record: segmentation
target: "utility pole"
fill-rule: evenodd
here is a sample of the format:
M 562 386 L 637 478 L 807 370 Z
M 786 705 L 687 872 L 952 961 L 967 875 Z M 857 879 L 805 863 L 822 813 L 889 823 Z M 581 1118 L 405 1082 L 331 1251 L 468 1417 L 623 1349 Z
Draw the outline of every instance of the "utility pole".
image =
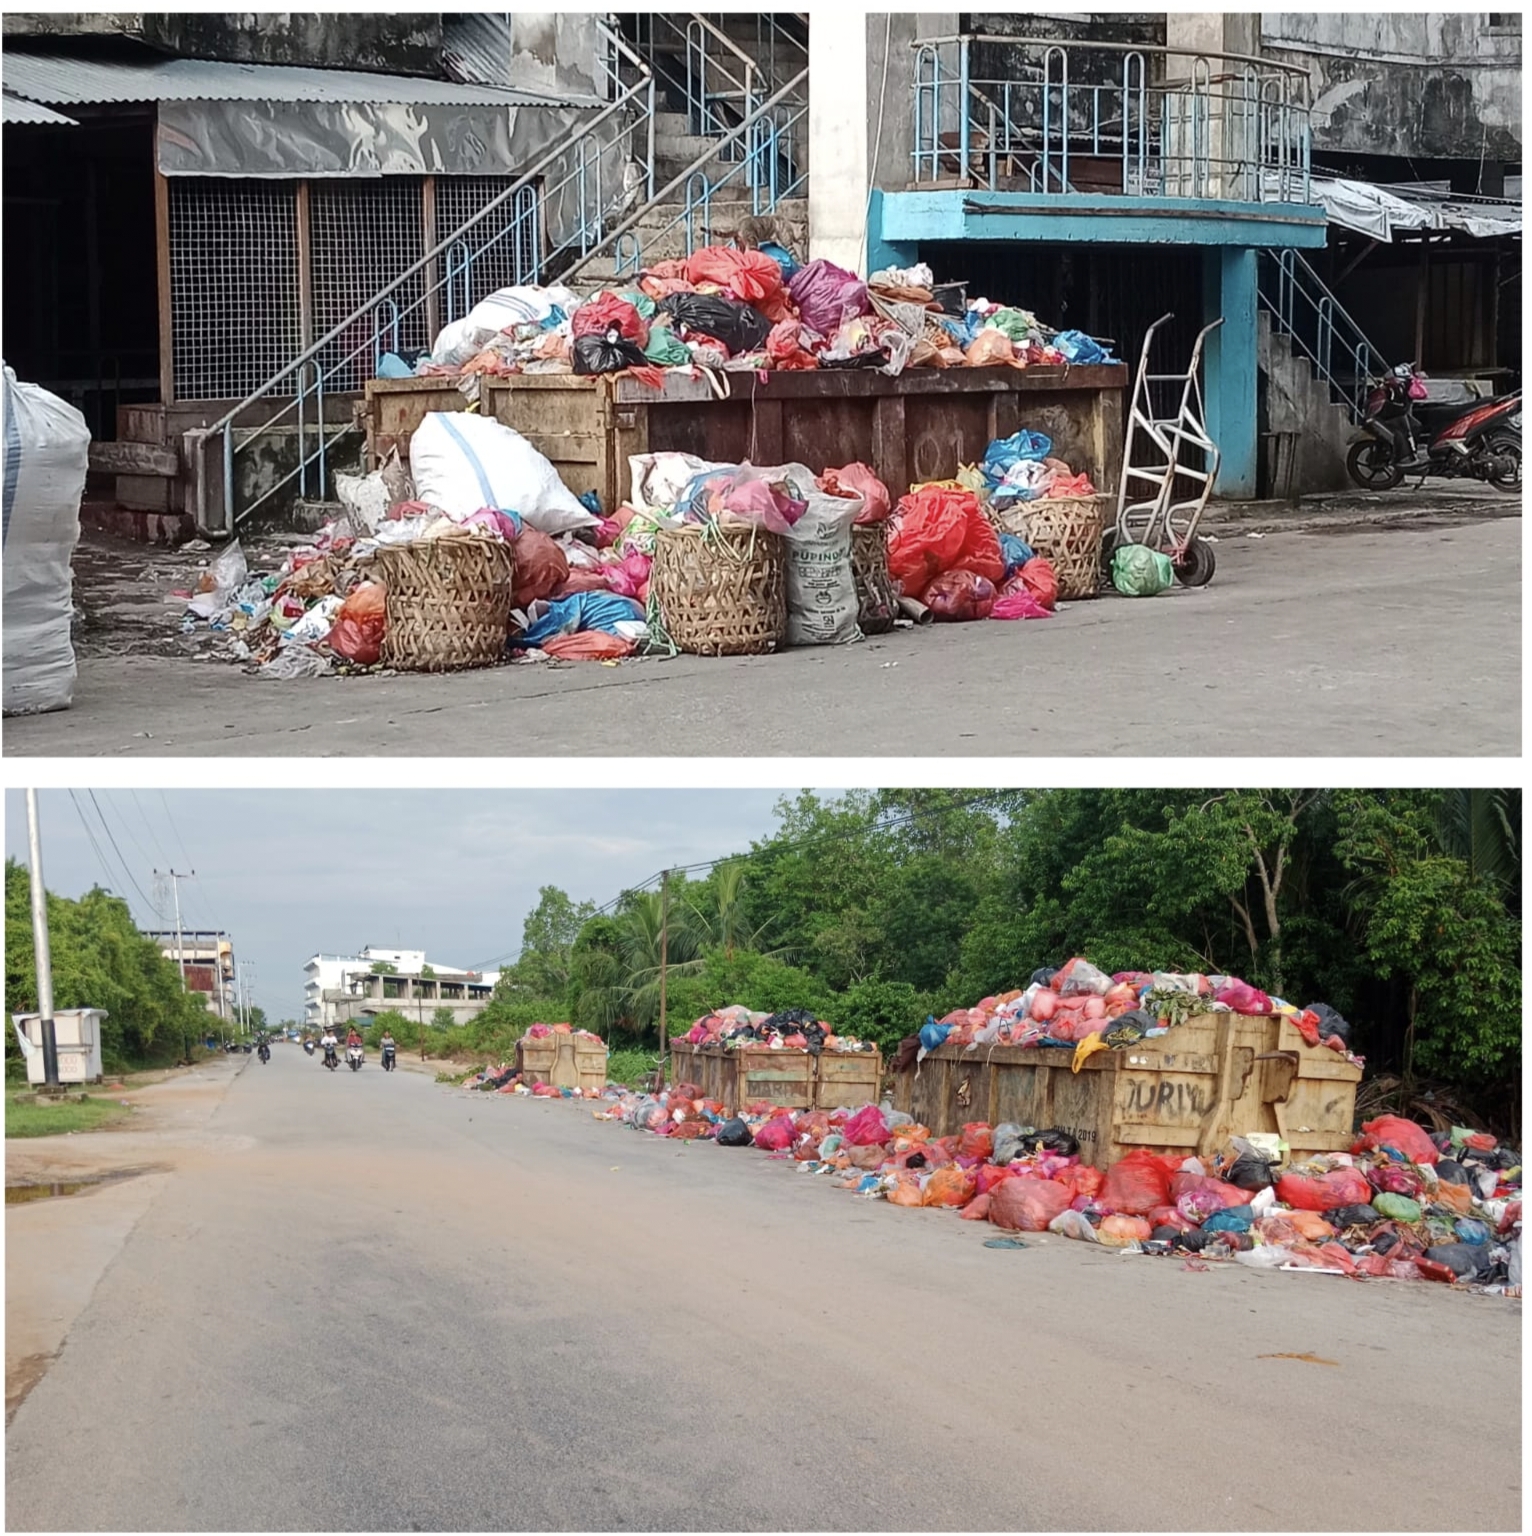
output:
M 660 957 L 660 1048 L 659 1087 L 663 1089 L 666 1082 L 668 1050 L 667 1033 L 667 980 L 668 948 L 669 872 L 667 868 L 662 874 L 662 913 Z
M 41 858 L 40 823 L 35 789 L 26 789 L 28 819 L 30 856 L 30 887 L 40 1034 L 44 1066 L 44 1088 L 53 1093 L 59 1089 L 58 1058 L 54 1014 L 50 945 L 46 906 L 46 893 Z
M 155 869 L 156 878 L 169 878 L 173 889 L 177 939 L 177 956 L 183 991 L 186 990 L 184 943 L 179 896 L 179 879 L 195 877 L 195 871 L 180 874 L 172 869 L 163 873 Z

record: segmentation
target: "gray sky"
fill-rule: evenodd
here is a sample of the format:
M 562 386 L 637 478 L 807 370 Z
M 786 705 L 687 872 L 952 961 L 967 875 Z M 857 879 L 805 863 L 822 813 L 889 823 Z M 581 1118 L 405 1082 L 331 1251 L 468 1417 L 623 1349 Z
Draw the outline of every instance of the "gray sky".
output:
M 181 885 L 183 926 L 227 930 L 238 958 L 253 965 L 252 998 L 272 1020 L 301 1017 L 304 962 L 315 952 L 350 953 L 364 945 L 424 949 L 434 962 L 470 968 L 516 952 L 525 916 L 545 883 L 601 904 L 661 869 L 738 852 L 773 828 L 780 790 L 438 790 L 139 790 L 39 790 L 44 872 L 51 892 L 75 898 L 97 883 L 128 899 L 140 928 L 174 927 L 172 911 L 156 916 L 154 868 L 197 872 Z M 24 792 L 7 790 L 6 855 L 28 863 Z M 97 805 L 141 893 L 132 887 L 97 816 Z M 101 852 L 86 837 L 81 811 Z

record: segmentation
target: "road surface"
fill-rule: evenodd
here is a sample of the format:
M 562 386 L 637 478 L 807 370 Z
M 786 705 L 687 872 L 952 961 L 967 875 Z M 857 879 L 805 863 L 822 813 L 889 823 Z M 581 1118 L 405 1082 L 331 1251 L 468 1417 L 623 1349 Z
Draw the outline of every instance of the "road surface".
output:
M 1518 1529 L 1520 1516 L 1520 1305 L 1426 1286 L 1183 1266 L 1040 1237 L 1022 1251 L 986 1250 L 987 1225 L 865 1201 L 750 1150 L 677 1145 L 592 1119 L 588 1107 L 450 1091 L 419 1072 L 331 1074 L 292 1048 L 279 1046 L 269 1067 L 245 1064 L 199 1138 L 182 1148 L 6 1436 L 9 1529 L 461 1530 Z M 9 1210 L 11 1241 L 46 1205 Z
M 224 663 L 152 654 L 84 655 L 72 710 L 5 722 L 5 751 L 21 755 L 794 756 L 1518 756 L 1521 742 L 1521 520 L 1488 521 L 1379 531 L 1223 537 L 1211 586 L 1138 602 L 1115 598 L 1072 604 L 1048 621 L 934 626 L 843 648 L 798 648 L 773 657 L 509 666 L 466 674 L 266 681 Z M 151 621 L 170 634 L 176 617 L 156 599 Z

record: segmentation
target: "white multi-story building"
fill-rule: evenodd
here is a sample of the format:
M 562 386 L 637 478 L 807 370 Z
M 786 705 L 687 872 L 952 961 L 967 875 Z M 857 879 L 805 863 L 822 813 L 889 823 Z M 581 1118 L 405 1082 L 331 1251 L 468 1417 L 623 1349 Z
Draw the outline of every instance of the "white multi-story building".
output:
M 481 1010 L 491 1000 L 500 972 L 472 972 L 428 962 L 424 951 L 364 946 L 358 954 L 349 956 L 317 954 L 306 964 L 304 1023 L 310 1027 L 338 1026 L 367 1014 L 394 1007 L 413 1015 L 418 1011 L 427 1022 L 439 1007 L 447 1007 L 459 1024 Z

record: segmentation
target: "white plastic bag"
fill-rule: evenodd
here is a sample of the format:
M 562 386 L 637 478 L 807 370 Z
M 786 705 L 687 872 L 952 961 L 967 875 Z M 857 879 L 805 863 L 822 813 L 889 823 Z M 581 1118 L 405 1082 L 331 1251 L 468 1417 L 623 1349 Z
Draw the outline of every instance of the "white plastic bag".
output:
M 71 634 L 73 612 L 71 555 L 79 537 L 79 510 L 87 473 L 90 435 L 80 411 L 45 390 L 19 381 L 7 365 L 3 380 L 3 521 L 0 527 L 3 563 L 3 713 L 11 716 L 68 708 L 77 672 Z
M 475 305 L 463 319 L 448 324 L 438 335 L 432 349 L 432 361 L 445 366 L 461 365 L 482 348 L 483 340 L 519 325 L 540 324 L 549 318 L 555 305 L 571 316 L 581 301 L 570 289 L 556 286 L 551 288 L 511 287 L 497 291 Z
M 519 514 L 529 525 L 550 536 L 595 525 L 597 520 L 564 485 L 553 465 L 520 434 L 493 420 L 469 413 L 428 412 L 410 440 L 410 462 L 418 499 L 445 512 L 450 517 L 459 521 L 486 507 Z
M 1082 1212 L 1068 1209 L 1062 1212 L 1049 1223 L 1047 1230 L 1069 1238 L 1100 1244 L 1100 1238 L 1096 1229 Z
M 337 498 L 355 526 L 369 533 L 375 533 L 385 519 L 392 503 L 390 494 L 383 472 L 380 468 L 365 476 L 353 476 L 339 472 L 335 477 Z
M 852 525 L 865 504 L 861 498 L 832 497 L 810 488 L 805 511 L 786 533 L 787 555 L 788 645 L 852 643 L 863 639 L 858 624 L 858 602 L 851 556 Z M 814 487 L 813 476 L 801 466 L 788 466 L 783 470 L 762 471 L 773 478 L 786 477 L 801 486 Z
M 670 510 L 695 477 L 728 466 L 707 461 L 690 454 L 678 452 L 662 452 L 630 456 L 630 503 L 637 511 Z

